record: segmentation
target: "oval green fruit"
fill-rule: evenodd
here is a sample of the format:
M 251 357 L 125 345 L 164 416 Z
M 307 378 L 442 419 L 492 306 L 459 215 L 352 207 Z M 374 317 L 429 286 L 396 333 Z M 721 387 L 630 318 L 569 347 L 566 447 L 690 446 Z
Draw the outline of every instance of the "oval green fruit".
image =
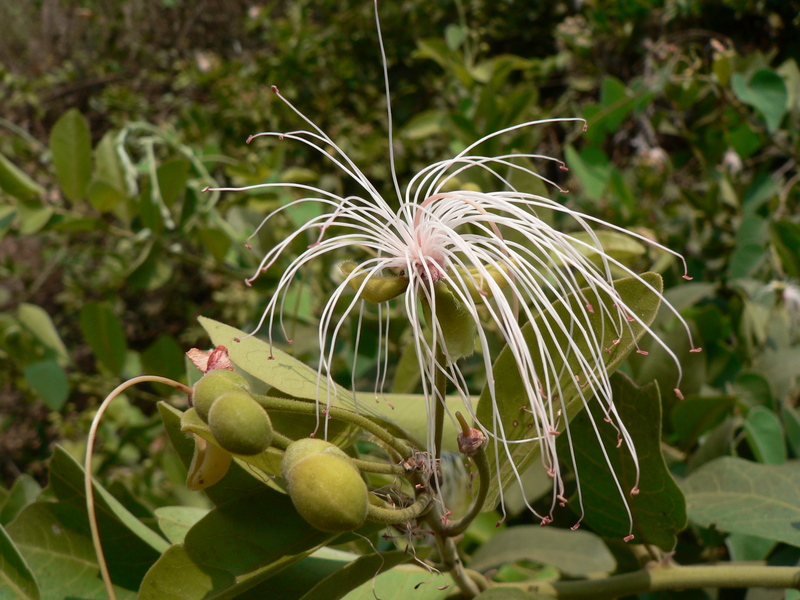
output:
M 216 400 L 226 392 L 242 390 L 246 391 L 250 388 L 247 379 L 235 372 L 223 369 L 217 369 L 209 372 L 195 383 L 192 392 L 192 405 L 203 421 L 208 422 L 208 415 L 211 407 Z
M 285 480 L 288 479 L 288 474 L 292 469 L 294 465 L 307 456 L 314 454 L 328 454 L 337 456 L 349 462 L 349 457 L 337 446 L 325 440 L 313 438 L 304 438 L 292 442 L 286 449 L 281 464 L 281 469 Z M 353 466 L 356 471 L 358 470 Z
M 288 472 L 286 478 L 289 495 L 297 511 L 309 524 L 322 531 L 335 533 L 354 530 L 363 525 L 366 519 L 368 504 L 368 490 L 358 470 L 349 460 L 333 454 L 318 453 L 308 455 L 297 461 Z
M 208 415 L 208 421 L 211 432 L 221 447 L 231 453 L 243 455 L 253 455 L 261 453 L 269 447 L 273 436 L 273 429 L 268 415 L 262 406 L 257 403 L 249 393 L 242 391 L 230 391 L 219 397 L 212 405 Z

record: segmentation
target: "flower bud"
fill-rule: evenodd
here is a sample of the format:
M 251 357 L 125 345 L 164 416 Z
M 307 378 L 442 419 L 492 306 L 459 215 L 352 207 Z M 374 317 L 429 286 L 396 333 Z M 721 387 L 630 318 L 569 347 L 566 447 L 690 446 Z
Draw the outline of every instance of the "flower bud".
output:
M 372 303 L 380 303 L 385 302 L 400 295 L 407 289 L 409 282 L 409 278 L 402 276 L 394 276 L 372 275 L 366 273 L 352 277 L 348 282 L 354 290 L 359 293 L 361 298 Z M 345 276 L 349 276 L 358 266 L 354 261 L 345 261 L 340 266 L 341 271 Z
M 363 525 L 366 519 L 369 500 L 367 488 L 358 470 L 345 455 L 344 458 L 335 453 L 327 453 L 323 452 L 306 455 L 294 461 L 290 468 L 282 466 L 290 497 L 297 511 L 310 524 L 320 530 L 328 532 L 341 532 L 354 530 Z
M 271 422 L 267 413 L 246 391 L 230 391 L 219 397 L 212 405 L 208 415 L 208 421 L 211 432 L 221 447 L 229 452 L 246 456 L 259 454 L 267 449 L 272 441 L 273 433 Z
M 233 371 L 222 369 L 210 371 L 195 383 L 192 392 L 192 406 L 203 421 L 208 422 L 210 408 L 218 398 L 227 392 L 233 391 L 248 390 L 250 385 L 243 376 Z

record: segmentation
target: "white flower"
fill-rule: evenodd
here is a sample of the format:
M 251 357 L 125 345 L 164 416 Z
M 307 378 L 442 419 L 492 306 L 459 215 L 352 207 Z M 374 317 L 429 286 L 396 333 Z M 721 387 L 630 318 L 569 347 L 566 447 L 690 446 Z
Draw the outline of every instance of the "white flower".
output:
M 586 345 L 591 351 L 580 356 L 580 367 L 570 375 L 586 383 L 579 388 L 585 404 L 595 396 L 635 458 L 636 452 L 624 425 L 617 416 L 603 359 L 604 347 L 587 320 L 596 308 L 608 312 L 607 306 L 594 307 L 587 302 L 565 322 L 552 309 L 554 300 L 588 287 L 601 297 L 608 295 L 617 301 L 610 317 L 620 332 L 639 317 L 617 297 L 612 284 L 612 270 L 637 277 L 630 269 L 606 253 L 594 231 L 599 226 L 628 236 L 672 254 L 686 266 L 681 255 L 638 234 L 573 210 L 547 198 L 515 189 L 508 181 L 507 173 L 517 169 L 559 187 L 519 163 L 521 159 L 552 161 L 566 171 L 563 161 L 535 154 L 484 156 L 476 151 L 487 140 L 542 123 L 585 123 L 582 119 L 549 119 L 523 123 L 486 135 L 449 160 L 434 163 L 413 176 L 402 193 L 393 168 L 391 110 L 389 114 L 389 147 L 397 205 L 391 205 L 332 139 L 293 106 L 273 86 L 273 91 L 309 125 L 307 130 L 262 133 L 250 138 L 271 137 L 304 143 L 323 154 L 363 188 L 365 197 L 341 196 L 304 184 L 267 183 L 240 188 L 220 188 L 215 191 L 239 191 L 279 187 L 296 189 L 307 195 L 267 215 L 259 229 L 288 207 L 310 202 L 323 206 L 325 213 L 308 221 L 265 254 L 253 279 L 271 267 L 296 241 L 314 232 L 317 238 L 282 274 L 257 328 L 268 325 L 269 336 L 280 321 L 287 292 L 308 263 L 330 252 L 357 261 L 325 303 L 319 324 L 320 376 L 328 378 L 336 341 L 346 317 L 356 309 L 363 310 L 363 299 L 379 280 L 395 286 L 404 295 L 400 301 L 413 334 L 429 416 L 440 399 L 434 382 L 438 373 L 445 375 L 450 385 L 466 400 L 465 409 L 472 414 L 466 382 L 457 362 L 465 352 L 451 348 L 442 325 L 434 319 L 431 335 L 426 337 L 422 323 L 425 303 L 435 315 L 442 297 L 434 288 L 444 282 L 475 327 L 476 343 L 480 348 L 491 396 L 495 389 L 489 340 L 492 331 L 498 333 L 512 353 L 527 390 L 528 406 L 536 424 L 526 442 L 541 442 L 543 463 L 555 480 L 554 505 L 564 491 L 554 434 L 559 426 L 561 406 L 549 399 L 559 397 L 559 377 L 547 356 L 535 356 L 523 337 L 522 326 L 544 312 L 552 325 L 534 331 L 542 349 L 557 333 L 566 334 L 569 347 L 561 349 L 562 358 Z M 491 174 L 501 191 L 444 191 L 452 180 L 472 168 Z M 536 214 L 543 210 L 570 220 L 580 236 L 556 230 Z M 496 423 L 477 423 L 481 430 L 501 448 L 508 441 Z M 380 305 L 382 348 L 389 331 L 389 311 Z M 522 235 L 528 243 L 508 239 L 502 231 L 514 231 Z M 433 427 L 429 427 L 427 445 L 433 449 Z M 536 372 L 535 363 L 545 364 L 546 372 Z M 437 349 L 444 354 L 444 363 L 437 359 Z M 679 367 L 676 356 L 664 346 Z M 639 278 L 652 292 L 658 292 Z

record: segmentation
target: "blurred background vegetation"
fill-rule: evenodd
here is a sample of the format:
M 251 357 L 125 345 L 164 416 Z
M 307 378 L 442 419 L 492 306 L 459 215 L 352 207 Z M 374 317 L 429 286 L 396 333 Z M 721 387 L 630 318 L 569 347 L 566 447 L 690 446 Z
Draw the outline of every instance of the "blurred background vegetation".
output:
M 316 153 L 298 144 L 245 140 L 253 133 L 306 127 L 270 90 L 272 84 L 336 141 L 387 197 L 393 195 L 388 165 L 386 107 L 372 4 L 366 0 L 265 1 L 247 0 L 29 0 L 0 2 L 0 236 L 0 471 L 2 483 L 31 496 L 46 482 L 46 461 L 57 441 L 78 457 L 93 408 L 120 380 L 146 372 L 186 380 L 185 350 L 210 343 L 195 318 L 203 314 L 249 331 L 255 325 L 281 270 L 278 266 L 247 288 L 263 252 L 310 216 L 306 209 L 288 211 L 245 246 L 246 239 L 270 211 L 296 197 L 291 192 L 203 194 L 207 185 L 241 185 L 271 181 L 303 182 L 343 194 L 359 192 L 355 184 Z M 535 152 L 567 159 L 569 174 L 548 163 L 533 166 L 572 192 L 563 194 L 537 180 L 512 182 L 654 239 L 686 255 L 693 282 L 682 281 L 683 268 L 664 253 L 635 246 L 614 249 L 632 268 L 662 272 L 672 300 L 694 327 L 705 352 L 692 356 L 682 405 L 665 405 L 665 427 L 676 474 L 689 472 L 717 455 L 736 454 L 767 464 L 800 457 L 800 168 L 800 35 L 800 3 L 792 0 L 436 0 L 396 0 L 380 6 L 392 91 L 398 172 L 402 183 L 427 164 L 450 157 L 484 134 L 529 119 L 581 116 L 590 122 L 586 133 L 556 125 L 534 128 L 485 143 L 484 153 Z M 99 469 L 126 502 L 158 507 L 182 495 L 184 473 L 166 443 L 153 402 L 166 391 L 155 387 L 127 395 L 105 421 Z M 292 353 L 314 363 L 317 313 L 334 282 L 335 261 L 315 263 L 288 302 Z M 359 354 L 357 379 L 367 385 L 375 369 L 376 348 L 366 335 L 357 351 L 344 335 L 336 375 L 348 384 L 354 353 Z M 639 383 L 658 378 L 671 390 L 674 380 L 652 347 L 651 360 L 626 367 Z M 659 323 L 661 334 L 682 358 L 688 350 L 666 315 Z M 392 369 L 402 369 L 406 337 L 401 325 L 392 332 Z M 474 172 L 460 181 L 487 189 L 489 182 Z M 402 378 L 395 391 L 413 390 L 414 379 Z M 476 367 L 470 382 L 477 391 L 484 380 Z

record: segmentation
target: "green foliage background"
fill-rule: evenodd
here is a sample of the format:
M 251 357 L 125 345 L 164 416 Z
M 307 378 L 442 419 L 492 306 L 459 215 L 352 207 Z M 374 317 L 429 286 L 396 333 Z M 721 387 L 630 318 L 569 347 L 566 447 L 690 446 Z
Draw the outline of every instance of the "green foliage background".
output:
M 336 142 L 391 197 L 385 98 L 371 2 L 280 2 L 149 0 L 117 2 L 39 1 L 0 5 L 6 34 L 0 41 L 0 451 L 2 521 L 12 537 L 24 527 L 13 518 L 38 497 L 56 441 L 79 459 L 91 409 L 122 379 L 147 372 L 187 380 L 183 351 L 210 343 L 196 319 L 201 314 L 249 331 L 258 320 L 281 265 L 246 287 L 264 251 L 311 215 L 295 209 L 244 245 L 266 213 L 293 199 L 292 193 L 203 194 L 206 185 L 241 185 L 270 181 L 301 181 L 343 194 L 356 191 L 355 185 L 309 149 L 288 143 L 244 142 L 254 132 L 298 129 L 303 123 L 269 91 L 273 84 Z M 742 487 L 715 472 L 771 465 L 748 480 L 765 482 L 800 457 L 800 140 L 799 4 L 789 0 L 638 0 L 425 2 L 406 0 L 380 5 L 391 85 L 399 178 L 402 183 L 427 164 L 451 156 L 484 134 L 525 120 L 581 116 L 590 123 L 587 133 L 547 125 L 487 142 L 487 155 L 530 150 L 566 159 L 568 175 L 545 163 L 535 167 L 570 192 L 566 195 L 535 180 L 513 183 L 649 237 L 686 255 L 693 282 L 683 282 L 681 265 L 657 249 L 616 247 L 620 260 L 639 270 L 661 272 L 670 301 L 686 316 L 705 351 L 693 355 L 669 314 L 658 315 L 655 327 L 685 365 L 684 402 L 662 392 L 665 459 L 673 475 L 685 480 L 690 527 L 679 536 L 678 557 L 689 562 L 728 557 L 796 564 L 799 539 L 708 508 Z M 154 385 L 117 403 L 102 428 L 98 472 L 115 498 L 150 526 L 156 510 L 174 504 L 209 507 L 183 488 L 184 468 L 168 441 L 153 401 L 168 393 Z M 317 312 L 333 283 L 334 260 L 315 264 L 297 289 L 287 326 L 294 345 L 278 344 L 305 362 L 315 362 Z M 663 349 L 653 344 L 647 357 L 630 359 L 622 368 L 637 383 L 671 391 L 675 378 Z M 406 372 L 408 338 L 400 326 L 390 340 L 396 392 L 414 392 L 417 381 Z M 364 335 L 358 353 L 356 381 L 368 389 L 376 367 L 374 342 Z M 348 387 L 355 350 L 346 342 L 339 353 L 335 376 Z M 37 518 L 59 522 L 58 512 L 75 510 L 51 479 L 49 493 L 60 501 Z M 464 367 L 476 394 L 485 380 L 477 361 Z M 775 488 L 773 496 L 797 494 L 797 473 Z M 460 182 L 484 188 L 490 183 L 475 172 Z M 486 540 L 473 531 L 464 548 L 473 549 Z

